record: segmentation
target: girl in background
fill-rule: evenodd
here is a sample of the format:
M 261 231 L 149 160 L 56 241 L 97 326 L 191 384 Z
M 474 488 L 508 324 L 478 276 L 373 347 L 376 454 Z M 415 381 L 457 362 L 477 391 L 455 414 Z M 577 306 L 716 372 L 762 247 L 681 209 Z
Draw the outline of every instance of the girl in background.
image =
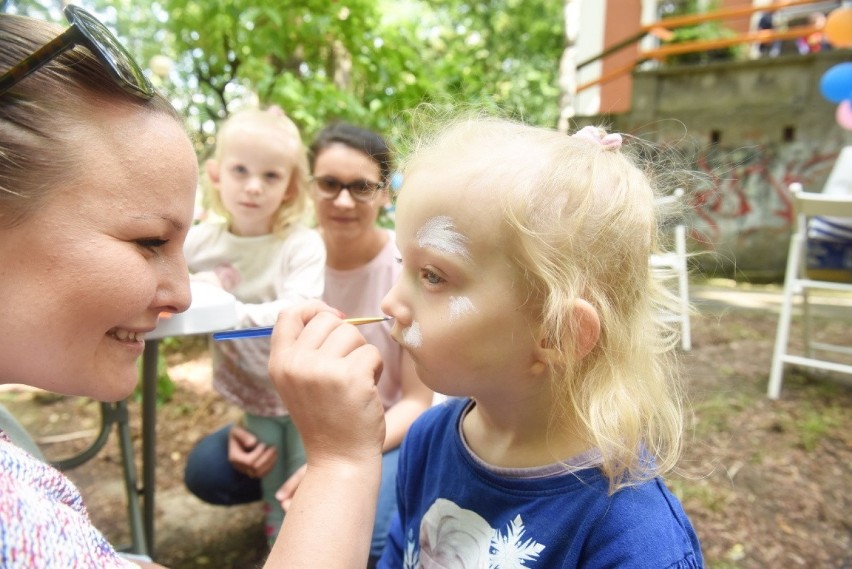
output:
M 381 211 L 390 201 L 388 182 L 392 168 L 391 152 L 382 138 L 374 132 L 344 123 L 333 123 L 322 130 L 311 145 L 310 158 L 313 174 L 311 187 L 319 229 L 327 250 L 324 301 L 349 316 L 368 316 L 381 314 L 380 303 L 397 278 L 401 270 L 393 232 L 377 226 L 376 221 Z M 390 335 L 391 322 L 383 322 L 362 326 L 360 330 L 367 342 L 377 348 L 382 355 L 383 367 L 377 383 L 387 427 L 383 445 L 381 485 L 370 550 L 370 567 L 376 563 L 384 548 L 392 516 L 396 511 L 396 475 L 400 443 L 412 423 L 431 403 L 432 393 L 416 376 L 410 359 Z M 257 479 L 240 470 L 227 460 L 227 429 L 211 435 L 198 446 L 209 449 L 201 463 L 197 452 L 193 452 L 192 477 L 196 493 L 215 499 L 217 503 L 234 505 L 256 501 L 263 493 Z M 277 482 L 281 487 L 277 495 L 286 511 L 306 472 L 303 467 L 291 477 L 283 477 Z
M 219 285 L 236 296 L 239 327 L 272 326 L 280 310 L 302 300 L 321 297 L 323 289 L 325 249 L 320 235 L 306 225 L 310 204 L 307 188 L 308 170 L 306 152 L 296 125 L 278 108 L 265 110 L 249 109 L 234 113 L 220 128 L 213 157 L 206 162 L 212 208 L 222 219 L 203 222 L 190 230 L 184 249 L 191 276 Z M 204 438 L 189 455 L 185 475 L 187 488 L 208 503 L 228 505 L 228 492 L 254 491 L 259 483 L 266 513 L 266 534 L 271 543 L 278 532 L 285 512 L 274 495 L 282 482 L 304 464 L 304 452 L 300 437 L 268 376 L 269 338 L 259 338 L 230 342 L 211 342 L 214 387 L 223 397 L 246 412 L 240 425 L 225 426 L 218 438 Z M 207 469 L 207 456 L 224 452 L 233 469 Z M 246 479 L 254 482 L 244 491 Z

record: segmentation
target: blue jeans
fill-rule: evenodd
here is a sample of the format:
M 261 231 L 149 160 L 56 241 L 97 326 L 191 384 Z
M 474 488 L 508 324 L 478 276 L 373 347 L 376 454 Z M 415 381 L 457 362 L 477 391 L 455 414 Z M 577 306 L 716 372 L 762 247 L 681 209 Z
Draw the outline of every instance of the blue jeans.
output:
M 304 451 L 299 433 L 289 416 L 268 417 L 244 414 L 245 428 L 254 434 L 262 443 L 276 448 L 277 456 L 271 471 L 259 480 L 250 478 L 236 472 L 228 461 L 228 436 L 229 426 L 202 440 L 193 450 L 188 458 L 185 480 L 187 487 L 200 498 L 213 504 L 246 503 L 250 497 L 256 496 L 258 485 L 260 490 L 259 498 L 264 501 L 265 521 L 265 532 L 270 545 L 278 534 L 284 517 L 284 511 L 275 495 L 281 484 L 305 463 Z M 238 493 L 236 501 L 229 495 L 235 482 Z
M 200 440 L 187 457 L 184 479 L 187 488 L 196 496 L 203 501 L 211 504 L 224 506 L 244 504 L 260 500 L 263 496 L 260 480 L 248 476 L 234 469 L 227 458 L 228 434 L 231 426 L 229 425 Z M 383 454 L 382 475 L 370 553 L 371 557 L 379 557 L 385 545 L 392 516 L 396 511 L 396 482 L 399 448 L 395 448 Z M 275 488 L 279 487 L 287 479 L 282 479 Z

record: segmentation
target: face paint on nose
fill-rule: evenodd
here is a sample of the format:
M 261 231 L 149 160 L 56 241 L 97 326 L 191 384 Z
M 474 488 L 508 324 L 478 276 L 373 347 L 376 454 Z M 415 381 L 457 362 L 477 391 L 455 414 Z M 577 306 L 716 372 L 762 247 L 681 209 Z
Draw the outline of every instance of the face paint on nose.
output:
M 470 260 L 470 253 L 467 247 L 468 238 L 456 231 L 451 218 L 447 216 L 438 216 L 427 220 L 417 233 L 418 245 L 422 248 L 428 247 L 447 254 L 457 255 L 467 260 Z
M 419 324 L 415 320 L 410 327 L 405 328 L 402 332 L 402 339 L 404 344 L 409 347 L 416 348 L 420 347 L 422 344 L 422 337 Z
M 450 297 L 449 302 L 449 316 L 450 322 L 455 322 L 465 315 L 479 312 L 468 297 Z

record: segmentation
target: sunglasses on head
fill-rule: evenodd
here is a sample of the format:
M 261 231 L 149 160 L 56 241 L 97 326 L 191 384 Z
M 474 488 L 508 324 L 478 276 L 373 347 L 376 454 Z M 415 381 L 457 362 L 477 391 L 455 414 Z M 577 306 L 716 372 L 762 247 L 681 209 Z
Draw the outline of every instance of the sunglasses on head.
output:
M 356 201 L 364 203 L 368 203 L 373 200 L 377 192 L 385 188 L 386 184 L 383 182 L 371 182 L 363 179 L 345 183 L 333 177 L 327 176 L 322 177 L 313 177 L 312 181 L 315 185 L 318 193 L 323 199 L 336 200 L 342 190 L 347 190 L 352 198 Z
M 0 97 L 25 78 L 76 45 L 82 45 L 88 48 L 103 64 L 115 82 L 128 93 L 142 99 L 151 99 L 154 94 L 154 89 L 138 65 L 110 31 L 98 20 L 88 12 L 76 5 L 67 5 L 63 12 L 71 25 L 68 29 L 14 66 L 0 77 Z

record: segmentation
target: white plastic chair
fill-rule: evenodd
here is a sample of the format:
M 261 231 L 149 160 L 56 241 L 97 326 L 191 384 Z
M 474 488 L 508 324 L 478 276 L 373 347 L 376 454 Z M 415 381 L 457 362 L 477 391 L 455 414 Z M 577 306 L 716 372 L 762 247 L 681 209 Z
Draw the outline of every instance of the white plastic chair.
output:
M 657 206 L 671 208 L 679 211 L 675 221 L 672 225 L 672 237 L 671 250 L 664 253 L 651 255 L 650 262 L 652 269 L 673 272 L 677 279 L 677 290 L 678 302 L 677 311 L 664 314 L 663 321 L 675 323 L 680 327 L 681 348 L 685 351 L 691 350 L 691 330 L 686 238 L 686 229 L 683 222 L 682 209 L 682 202 L 685 191 L 681 188 L 677 188 L 672 195 L 657 200 Z
M 852 217 L 852 195 L 840 195 L 803 192 L 801 184 L 795 183 L 790 185 L 795 215 L 795 227 L 790 241 L 784 285 L 784 291 L 768 385 L 768 398 L 775 399 L 779 398 L 783 377 L 784 364 L 793 364 L 844 373 L 852 374 L 852 365 L 846 364 L 815 356 L 815 352 L 829 354 L 833 352 L 852 355 L 852 333 L 848 338 L 848 345 L 842 345 L 814 342 L 810 335 L 810 314 L 808 296 L 809 290 L 840 291 L 852 294 L 852 284 L 848 283 L 816 279 L 808 274 L 806 266 L 808 220 L 815 216 Z M 796 297 L 802 297 L 802 326 L 804 338 L 805 355 L 789 354 L 789 333 Z M 841 162 L 842 153 L 829 179 L 834 177 L 839 168 L 852 166 L 852 162 Z

